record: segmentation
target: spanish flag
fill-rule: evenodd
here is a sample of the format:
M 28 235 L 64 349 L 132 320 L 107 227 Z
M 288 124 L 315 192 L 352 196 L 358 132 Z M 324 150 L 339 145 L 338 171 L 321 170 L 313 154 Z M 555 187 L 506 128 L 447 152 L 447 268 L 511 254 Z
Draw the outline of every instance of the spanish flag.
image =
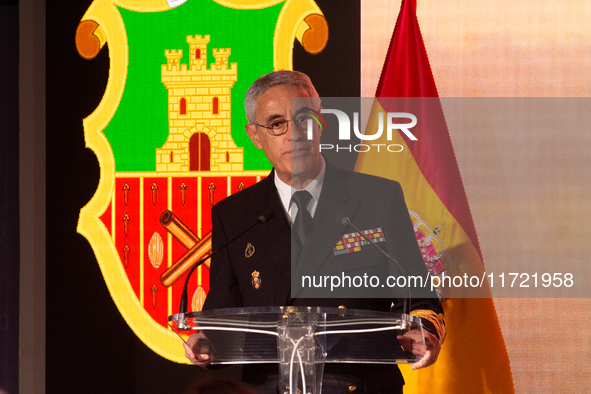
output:
M 391 152 L 385 149 L 358 154 L 356 171 L 392 179 L 401 183 L 420 247 L 430 272 L 434 275 L 462 276 L 466 274 L 481 277 L 485 274 L 482 256 L 464 188 L 436 88 L 416 16 L 416 0 L 403 0 L 401 8 L 376 93 L 376 100 L 369 118 L 367 130 L 375 129 L 378 112 L 391 112 L 389 97 L 409 98 L 408 112 L 418 116 L 418 124 L 411 130 L 417 141 L 402 132 L 394 132 L 389 142 L 384 134 L 377 143 L 402 145 L 402 152 Z M 454 289 L 444 291 L 444 308 L 447 325 L 447 335 L 437 362 L 432 366 L 415 371 L 406 366 L 401 368 L 406 382 L 405 393 L 514 393 L 509 359 L 488 285 L 484 285 L 476 298 L 466 298 L 466 294 Z

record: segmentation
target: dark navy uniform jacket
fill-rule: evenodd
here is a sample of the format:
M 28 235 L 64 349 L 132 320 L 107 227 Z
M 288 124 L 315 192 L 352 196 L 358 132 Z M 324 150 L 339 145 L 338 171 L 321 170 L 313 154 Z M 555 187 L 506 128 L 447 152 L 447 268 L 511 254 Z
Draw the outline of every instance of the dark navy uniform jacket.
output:
M 262 181 L 221 201 L 212 208 L 212 249 L 216 250 L 253 223 L 265 212 L 275 211 L 274 217 L 266 223 L 256 226 L 215 255 L 211 261 L 210 290 L 204 305 L 204 310 L 235 307 L 274 306 L 294 305 L 301 306 L 342 307 L 368 310 L 402 312 L 402 293 L 391 294 L 392 289 L 385 288 L 382 298 L 362 298 L 363 288 L 348 289 L 332 298 L 316 298 L 326 296 L 326 292 L 315 294 L 313 289 L 296 288 L 292 299 L 292 272 L 297 286 L 303 275 L 323 275 L 345 272 L 350 276 L 367 274 L 379 276 L 383 282 L 388 275 L 400 275 L 398 269 L 378 250 L 370 245 L 363 246 L 363 252 L 335 255 L 333 249 L 342 235 L 356 231 L 341 221 L 346 216 L 360 230 L 382 228 L 385 242 L 379 244 L 388 254 L 402 265 L 407 275 L 418 275 L 425 279 L 428 274 L 418 246 L 400 185 L 394 181 L 339 169 L 327 162 L 325 179 L 314 218 L 314 230 L 308 237 L 297 264 L 291 269 L 291 229 L 275 185 L 273 172 Z M 395 365 L 360 367 L 362 381 L 364 369 L 373 380 L 379 379 L 379 371 L 383 371 L 388 386 L 366 392 L 387 392 L 400 389 L 403 384 L 402 376 Z M 413 291 L 411 310 L 426 309 L 443 314 L 440 302 L 427 289 L 423 292 Z M 278 371 L 272 368 L 263 368 L 259 366 L 245 367 L 244 380 L 261 383 L 266 381 L 265 377 L 253 375 Z M 258 286 L 254 286 L 252 273 L 258 272 Z M 365 387 L 374 387 L 377 383 L 368 381 L 361 384 Z M 254 254 L 245 253 L 250 244 L 254 249 Z M 425 326 L 435 332 L 430 323 L 425 321 Z M 343 385 L 350 386 L 347 381 L 343 377 Z

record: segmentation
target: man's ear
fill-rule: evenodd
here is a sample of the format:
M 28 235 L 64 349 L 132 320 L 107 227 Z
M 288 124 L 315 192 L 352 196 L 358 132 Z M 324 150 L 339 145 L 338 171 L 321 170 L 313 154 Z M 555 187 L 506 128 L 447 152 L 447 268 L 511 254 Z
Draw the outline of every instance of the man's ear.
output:
M 256 126 L 257 125 L 250 124 L 246 124 L 245 127 L 246 132 L 257 149 L 261 150 L 262 149 L 262 145 L 260 141 Z

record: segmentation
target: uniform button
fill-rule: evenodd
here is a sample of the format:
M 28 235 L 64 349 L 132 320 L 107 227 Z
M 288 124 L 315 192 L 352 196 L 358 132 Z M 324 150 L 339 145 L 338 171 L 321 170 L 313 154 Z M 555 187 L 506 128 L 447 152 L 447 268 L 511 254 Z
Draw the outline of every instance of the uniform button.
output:
M 346 306 L 345 305 L 342 305 L 338 306 L 338 309 L 346 309 Z M 354 387 L 356 386 L 351 386 Z
M 356 386 L 352 385 L 348 387 L 348 391 L 351 392 L 355 392 L 357 388 Z

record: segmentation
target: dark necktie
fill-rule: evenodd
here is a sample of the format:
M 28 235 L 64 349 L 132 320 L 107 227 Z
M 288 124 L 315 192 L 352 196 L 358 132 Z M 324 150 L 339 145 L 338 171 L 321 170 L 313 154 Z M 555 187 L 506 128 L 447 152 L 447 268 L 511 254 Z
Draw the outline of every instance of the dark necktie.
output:
M 307 208 L 312 196 L 308 191 L 303 190 L 294 193 L 291 200 L 294 201 L 298 208 L 297 214 L 293 223 L 292 232 L 296 233 L 300 241 L 302 246 L 305 244 L 306 237 L 310 234 L 313 228 L 313 220 Z

